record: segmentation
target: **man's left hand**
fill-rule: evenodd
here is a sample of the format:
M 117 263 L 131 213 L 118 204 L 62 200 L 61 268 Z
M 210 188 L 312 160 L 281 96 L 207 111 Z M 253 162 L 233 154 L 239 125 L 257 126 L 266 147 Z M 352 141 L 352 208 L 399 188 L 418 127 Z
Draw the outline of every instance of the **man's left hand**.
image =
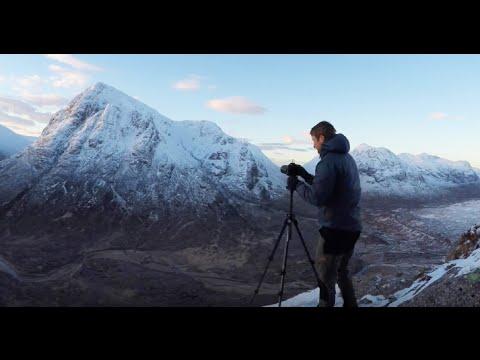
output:
M 291 191 L 294 191 L 296 187 L 299 182 L 299 181 L 296 176 L 289 176 L 287 182 L 287 186 L 286 188 Z

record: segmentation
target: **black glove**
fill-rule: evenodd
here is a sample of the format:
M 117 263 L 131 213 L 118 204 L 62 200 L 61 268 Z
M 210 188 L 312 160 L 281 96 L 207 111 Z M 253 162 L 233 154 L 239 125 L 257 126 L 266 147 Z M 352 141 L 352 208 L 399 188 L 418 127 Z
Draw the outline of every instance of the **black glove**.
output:
M 289 164 L 289 168 L 290 166 L 289 172 L 292 172 L 297 174 L 303 178 L 307 183 L 312 184 L 314 176 L 310 174 L 300 165 L 293 163 Z
M 286 188 L 291 191 L 294 191 L 299 181 L 296 176 L 289 176 L 287 182 L 287 186 Z

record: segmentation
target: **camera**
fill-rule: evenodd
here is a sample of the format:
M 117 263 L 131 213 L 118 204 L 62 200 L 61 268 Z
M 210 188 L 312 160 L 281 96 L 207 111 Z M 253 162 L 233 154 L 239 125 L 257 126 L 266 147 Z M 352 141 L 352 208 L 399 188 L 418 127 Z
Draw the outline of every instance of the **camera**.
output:
M 292 162 L 291 164 L 281 166 L 280 171 L 288 176 L 299 176 L 299 168 L 301 168 L 300 166 Z

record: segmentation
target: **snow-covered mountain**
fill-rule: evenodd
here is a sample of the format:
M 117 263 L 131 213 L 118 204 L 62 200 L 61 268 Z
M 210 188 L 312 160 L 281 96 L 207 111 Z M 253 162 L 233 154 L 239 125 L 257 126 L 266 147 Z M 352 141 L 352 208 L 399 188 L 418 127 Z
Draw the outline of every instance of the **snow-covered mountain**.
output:
M 8 157 L 22 150 L 36 140 L 36 137 L 24 136 L 16 133 L 4 126 L 0 125 L 0 160 Z
M 11 207 L 20 195 L 26 202 L 22 207 L 38 204 L 75 205 L 76 208 L 88 209 L 107 201 L 129 213 L 141 213 L 150 212 L 150 216 L 159 217 L 155 209 L 173 207 L 187 207 L 196 211 L 220 203 L 233 203 L 237 200 L 253 200 L 274 198 L 284 193 L 284 176 L 274 164 L 255 146 L 227 135 L 212 121 L 172 121 L 155 110 L 112 87 L 102 83 L 97 83 L 78 95 L 64 108 L 53 115 L 48 125 L 34 144 L 15 156 L 0 163 L 0 205 Z
M 409 197 L 418 197 L 438 195 L 439 191 L 453 189 L 460 186 L 480 185 L 480 177 L 477 171 L 466 161 L 452 161 L 424 153 L 417 155 L 402 153 L 397 155 L 384 147 L 373 147 L 362 143 L 351 152 L 358 166 L 363 194 L 374 195 Z M 306 170 L 313 174 L 320 158 L 315 158 L 305 164 Z
M 480 169 L 478 168 L 473 168 L 479 178 L 480 178 Z

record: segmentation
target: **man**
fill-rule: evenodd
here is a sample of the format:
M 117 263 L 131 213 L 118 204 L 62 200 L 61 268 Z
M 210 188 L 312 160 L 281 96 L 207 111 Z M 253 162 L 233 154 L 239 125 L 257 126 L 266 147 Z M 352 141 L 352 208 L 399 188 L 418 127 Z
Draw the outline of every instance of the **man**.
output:
M 295 165 L 298 174 L 304 178 L 308 185 L 294 177 L 289 177 L 288 189 L 295 189 L 302 199 L 319 208 L 318 215 L 320 227 L 320 235 L 317 248 L 316 263 L 320 279 L 324 282 L 328 290 L 328 294 L 320 294 L 319 306 L 335 306 L 335 285 L 337 281 L 341 291 L 345 307 L 356 307 L 357 304 L 351 278 L 348 272 L 348 263 L 353 253 L 355 244 L 360 235 L 362 229 L 359 204 L 361 192 L 359 174 L 355 161 L 349 153 L 350 147 L 348 139 L 343 134 L 337 134 L 335 129 L 329 122 L 323 121 L 313 127 L 310 132 L 314 147 L 318 152 L 321 159 L 315 168 L 315 176 L 310 175 L 301 165 Z

